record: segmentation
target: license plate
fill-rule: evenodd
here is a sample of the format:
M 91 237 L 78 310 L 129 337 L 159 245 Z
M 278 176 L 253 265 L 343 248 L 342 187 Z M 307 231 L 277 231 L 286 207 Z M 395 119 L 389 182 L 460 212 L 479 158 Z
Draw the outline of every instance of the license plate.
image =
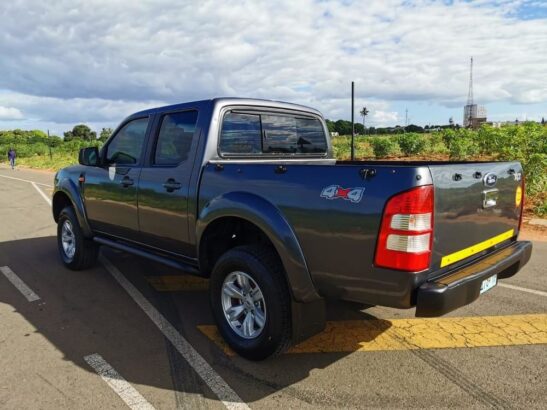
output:
M 483 280 L 480 290 L 480 294 L 481 294 L 489 290 L 495 286 L 496 286 L 497 282 L 497 275 L 495 275 Z

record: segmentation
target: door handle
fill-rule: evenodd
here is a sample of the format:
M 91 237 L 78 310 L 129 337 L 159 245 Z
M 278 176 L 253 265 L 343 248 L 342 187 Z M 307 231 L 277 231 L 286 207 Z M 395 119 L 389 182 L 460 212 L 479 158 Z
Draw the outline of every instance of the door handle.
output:
M 132 185 L 134 184 L 134 180 L 126 176 L 122 179 L 121 184 L 123 187 L 127 187 Z
M 171 178 L 170 177 L 163 185 L 163 186 L 167 191 L 168 192 L 172 192 L 181 188 L 182 184 L 178 182 Z

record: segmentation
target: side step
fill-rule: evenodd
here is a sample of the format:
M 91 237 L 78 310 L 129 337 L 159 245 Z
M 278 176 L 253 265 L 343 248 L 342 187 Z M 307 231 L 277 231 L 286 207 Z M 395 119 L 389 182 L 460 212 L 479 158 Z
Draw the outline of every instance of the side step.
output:
M 201 276 L 200 271 L 194 266 L 188 263 L 178 261 L 150 252 L 108 239 L 101 237 L 94 237 L 93 241 L 106 246 L 133 254 L 183 271 L 189 274 Z

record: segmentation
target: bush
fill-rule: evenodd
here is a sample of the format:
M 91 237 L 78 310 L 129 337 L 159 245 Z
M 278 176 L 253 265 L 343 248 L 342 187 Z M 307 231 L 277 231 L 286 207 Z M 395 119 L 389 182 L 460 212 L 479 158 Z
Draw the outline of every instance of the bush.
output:
M 456 136 L 457 131 L 453 129 L 443 129 L 441 133 L 441 136 L 445 146 L 449 149 L 450 149 L 451 144 L 454 139 Z
M 526 185 L 530 194 L 536 194 L 544 192 L 547 192 L 547 154 L 533 154 L 523 166 L 526 179 Z
M 385 158 L 391 156 L 397 155 L 400 151 L 399 145 L 395 139 L 390 137 L 376 137 L 371 140 L 372 149 L 376 158 Z
M 332 138 L 333 151 L 334 157 L 340 160 L 346 160 L 350 159 L 351 151 L 351 138 L 344 136 L 340 136 Z
M 407 133 L 398 136 L 397 141 L 399 145 L 401 150 L 405 156 L 409 156 L 418 154 L 422 153 L 426 145 L 426 141 L 424 136 L 420 134 L 414 133 Z
M 442 134 L 438 132 L 434 132 L 428 137 L 425 149 L 426 153 L 431 154 L 438 154 L 445 155 L 449 153 L 449 151 L 442 138 Z
M 465 134 L 455 135 L 450 144 L 449 151 L 450 160 L 466 160 L 470 159 L 475 156 L 479 153 L 479 147 L 476 141 Z
M 369 136 L 365 139 L 366 138 L 360 138 L 356 141 L 355 146 L 355 155 L 357 159 L 361 159 L 374 158 L 374 152 L 371 145 Z

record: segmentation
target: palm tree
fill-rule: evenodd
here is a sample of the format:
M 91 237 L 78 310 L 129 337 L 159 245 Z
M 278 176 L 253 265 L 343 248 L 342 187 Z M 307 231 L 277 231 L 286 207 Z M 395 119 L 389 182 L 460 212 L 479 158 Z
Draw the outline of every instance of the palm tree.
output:
M 366 134 L 365 119 L 368 114 L 369 114 L 369 110 L 365 107 L 364 106 L 360 112 L 360 114 L 363 118 L 363 125 L 365 134 Z

